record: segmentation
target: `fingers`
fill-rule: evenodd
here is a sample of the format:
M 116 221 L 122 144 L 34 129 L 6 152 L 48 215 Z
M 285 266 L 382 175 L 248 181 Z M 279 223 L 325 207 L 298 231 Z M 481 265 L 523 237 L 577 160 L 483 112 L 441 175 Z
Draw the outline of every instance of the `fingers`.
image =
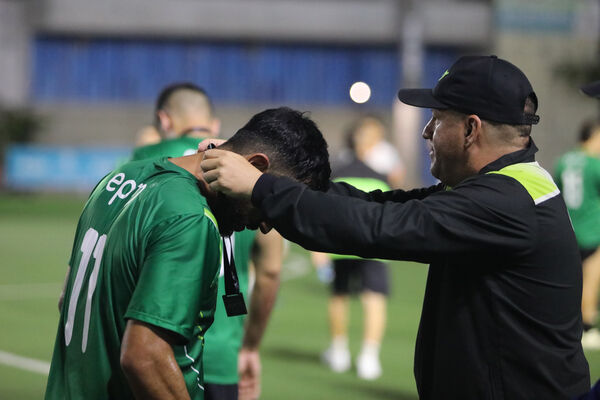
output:
M 210 152 L 216 152 L 219 150 L 210 150 L 206 153 L 204 158 L 199 165 L 203 172 L 203 176 L 204 180 L 208 183 L 212 190 L 217 190 L 221 188 L 221 186 L 218 181 L 221 172 L 219 169 L 221 162 L 221 158 L 209 158 L 211 157 L 215 157 L 214 153 L 206 154 Z
M 237 154 L 224 150 L 212 149 L 204 152 L 203 158 L 200 164 L 200 166 L 204 173 L 213 170 L 218 169 L 218 167 L 222 166 L 223 162 L 226 158 Z
M 213 171 L 204 172 L 203 177 L 206 182 L 210 185 L 218 183 L 219 173 L 219 171 L 215 170 L 211 170 Z
M 200 166 L 204 173 L 208 172 L 217 168 L 220 162 L 220 158 L 211 158 L 209 154 L 207 154 L 208 152 L 205 155 L 204 159 L 201 161 Z M 215 151 L 217 150 L 213 150 L 211 151 Z
M 223 157 L 233 152 L 227 150 L 213 149 L 207 149 L 209 150 L 205 150 L 204 157 L 205 159 L 209 159 L 214 158 Z
M 245 379 L 241 377 L 238 386 L 238 390 L 239 400 L 254 400 L 258 398 L 260 393 L 260 386 L 257 380 L 253 379 Z
M 215 154 L 210 152 L 216 152 L 219 150 L 209 150 L 205 155 L 204 159 L 201 161 L 200 166 L 203 172 L 203 177 L 206 182 L 214 189 L 215 189 L 212 184 L 216 182 L 220 176 L 220 172 L 218 168 L 220 166 L 221 162 L 220 158 L 215 158 Z
M 225 142 L 227 140 L 221 139 L 211 138 L 207 138 L 200 142 L 198 146 L 198 152 L 202 152 L 207 150 L 209 144 L 213 144 L 218 147 L 219 146 Z
M 255 167 L 243 156 L 234 152 L 216 149 L 212 149 L 204 152 L 204 157 L 200 163 L 200 167 L 204 179 L 211 189 L 229 195 L 236 197 L 250 197 L 255 184 L 262 172 Z

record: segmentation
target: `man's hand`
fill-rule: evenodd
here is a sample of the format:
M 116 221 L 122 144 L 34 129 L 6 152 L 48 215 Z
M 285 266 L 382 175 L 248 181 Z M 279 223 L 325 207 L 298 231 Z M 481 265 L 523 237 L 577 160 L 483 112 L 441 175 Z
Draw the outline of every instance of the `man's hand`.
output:
M 212 138 L 207 138 L 200 142 L 198 146 L 198 152 L 202 152 L 206 151 L 209 145 L 213 144 L 218 147 L 219 146 L 225 142 L 226 140 L 222 139 Z
M 203 160 L 200 165 L 203 172 L 203 178 L 209 185 L 212 190 L 220 192 L 233 197 L 250 197 L 255 184 L 262 173 L 247 161 L 243 156 L 236 153 L 224 150 L 214 149 L 205 151 Z
M 246 348 L 242 348 L 239 353 L 238 360 L 238 370 L 240 377 L 238 386 L 239 390 L 239 400 L 255 400 L 259 398 L 261 389 L 260 385 L 261 367 L 260 358 L 258 350 L 251 350 Z

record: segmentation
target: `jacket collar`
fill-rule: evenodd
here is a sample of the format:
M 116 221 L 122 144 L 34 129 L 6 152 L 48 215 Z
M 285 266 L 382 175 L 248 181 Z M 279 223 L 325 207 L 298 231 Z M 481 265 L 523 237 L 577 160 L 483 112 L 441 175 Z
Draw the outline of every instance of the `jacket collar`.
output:
M 497 171 L 509 165 L 525 162 L 531 162 L 535 161 L 535 153 L 539 150 L 531 138 L 526 148 L 510 153 L 506 154 L 482 168 L 479 172 L 479 174 L 484 174 L 491 171 Z

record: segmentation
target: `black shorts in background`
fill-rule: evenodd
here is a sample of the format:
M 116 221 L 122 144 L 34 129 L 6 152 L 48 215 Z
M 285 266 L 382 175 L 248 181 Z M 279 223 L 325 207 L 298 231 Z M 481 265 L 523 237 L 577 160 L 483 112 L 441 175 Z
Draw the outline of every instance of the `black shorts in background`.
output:
M 238 384 L 226 384 L 228 385 L 206 383 L 204 385 L 204 400 L 238 400 Z
M 582 262 L 589 257 L 594 253 L 595 253 L 598 248 L 599 247 L 589 248 L 584 248 L 580 247 L 579 249 L 581 257 Z
M 338 259 L 333 261 L 334 265 L 335 275 L 332 285 L 332 290 L 333 294 L 342 295 L 370 291 L 383 294 L 387 296 L 389 293 L 389 289 L 387 265 L 382 261 L 363 259 Z

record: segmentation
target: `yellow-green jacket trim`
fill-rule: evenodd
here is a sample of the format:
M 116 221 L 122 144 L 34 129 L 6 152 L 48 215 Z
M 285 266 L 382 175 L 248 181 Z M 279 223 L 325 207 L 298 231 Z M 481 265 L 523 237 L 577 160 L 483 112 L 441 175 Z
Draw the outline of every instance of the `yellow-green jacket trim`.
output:
M 530 162 L 528 163 L 521 163 L 509 165 L 497 171 L 491 171 L 487 174 L 499 174 L 511 177 L 519 182 L 526 190 L 532 198 L 535 204 L 537 205 L 545 201 L 558 195 L 560 191 L 554 182 L 550 174 L 536 162 Z

